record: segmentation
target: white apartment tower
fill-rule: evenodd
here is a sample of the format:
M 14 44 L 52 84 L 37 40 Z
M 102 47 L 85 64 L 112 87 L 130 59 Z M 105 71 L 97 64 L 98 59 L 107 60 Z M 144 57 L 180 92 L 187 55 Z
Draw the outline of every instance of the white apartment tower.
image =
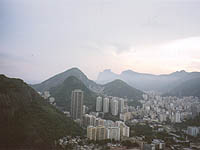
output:
M 120 128 L 118 127 L 109 127 L 108 129 L 107 127 L 106 134 L 107 132 L 106 136 L 107 134 L 107 139 L 109 139 L 113 140 L 113 139 L 117 141 L 121 140 L 120 139 Z
M 118 114 L 118 101 L 114 99 L 111 101 L 111 112 L 113 116 L 117 116 Z
M 179 111 L 178 110 L 175 114 L 175 121 L 176 123 L 180 123 L 181 121 L 181 115 Z
M 103 111 L 104 113 L 108 113 L 109 111 L 109 98 L 104 98 L 103 103 Z
M 125 112 L 124 111 L 125 106 L 124 108 L 124 106 L 125 102 L 123 98 L 120 98 L 118 102 L 119 102 L 119 113 Z
M 102 97 L 98 96 L 96 100 L 96 110 L 97 112 L 101 112 L 102 110 Z
M 88 126 L 87 129 L 87 137 L 89 140 L 93 140 L 96 141 L 96 137 L 97 131 L 96 127 L 90 126 Z

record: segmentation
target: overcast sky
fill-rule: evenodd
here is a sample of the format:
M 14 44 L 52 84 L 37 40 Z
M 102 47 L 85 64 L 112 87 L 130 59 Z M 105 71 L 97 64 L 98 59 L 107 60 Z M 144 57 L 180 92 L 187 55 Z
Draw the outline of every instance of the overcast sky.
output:
M 51 76 L 64 71 L 72 67 L 78 67 L 91 79 L 95 80 L 99 72 L 105 69 L 112 69 L 113 72 L 118 73 L 124 70 L 129 69 L 139 72 L 145 72 L 157 74 L 170 73 L 177 70 L 196 71 L 200 71 L 200 0 L 0 0 L 0 73 L 5 74 L 11 77 L 18 77 L 23 79 L 28 82 L 39 82 L 45 80 Z

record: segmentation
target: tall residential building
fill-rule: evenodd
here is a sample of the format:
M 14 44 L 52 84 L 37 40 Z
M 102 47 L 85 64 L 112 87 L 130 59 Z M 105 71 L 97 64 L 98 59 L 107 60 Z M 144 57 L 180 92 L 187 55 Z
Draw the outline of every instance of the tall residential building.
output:
M 104 113 L 108 113 L 109 111 L 109 98 L 104 98 L 103 103 L 103 111 Z
M 166 113 L 161 113 L 160 115 L 159 113 L 159 118 L 160 122 L 162 122 L 167 121 L 167 117 Z
M 106 128 L 103 126 L 97 126 L 96 129 L 97 130 L 96 135 L 96 140 L 105 140 L 106 138 Z
M 83 111 L 83 97 L 84 99 L 83 91 L 79 89 L 75 89 L 77 90 L 72 91 L 71 100 L 71 116 L 74 120 L 78 120 L 78 119 L 82 121 Z
M 144 100 L 148 100 L 148 95 L 147 94 L 143 94 L 143 98 Z
M 120 136 L 123 137 L 121 136 L 125 137 L 129 137 L 130 129 L 128 126 L 126 126 L 124 122 L 120 121 L 116 121 L 115 124 L 115 126 L 120 128 Z
M 192 116 L 193 118 L 198 115 L 198 113 L 197 109 L 198 105 L 195 103 L 193 104 L 192 104 L 191 108 Z
M 192 136 L 197 136 L 200 132 L 200 128 L 198 127 L 193 126 L 189 126 L 188 128 L 187 126 L 187 134 L 188 134 Z
M 123 135 L 121 136 L 129 137 L 130 129 L 131 128 L 125 125 L 123 128 Z
M 131 119 L 132 117 L 132 113 L 131 112 L 127 112 L 125 113 L 120 113 L 120 120 L 123 120 L 125 122 Z
M 87 137 L 89 140 L 93 140 L 96 141 L 97 128 L 92 126 L 88 126 L 87 129 Z
M 83 115 L 86 114 L 86 105 L 83 105 Z
M 83 116 L 83 125 L 86 126 L 96 126 L 96 120 L 97 118 L 95 116 L 86 114 Z
M 120 128 L 118 127 L 110 127 L 106 129 L 106 138 L 109 139 L 113 140 L 113 139 L 117 141 L 121 140 L 120 139 Z
M 104 126 L 104 125 L 106 121 L 106 120 L 99 118 L 97 118 L 96 121 L 96 126 Z
M 111 106 L 111 112 L 113 116 L 117 116 L 118 114 L 118 101 L 114 99 L 113 101 L 112 99 Z
M 102 110 L 102 97 L 98 96 L 100 97 L 97 97 L 96 102 L 96 110 L 97 112 L 101 112 Z
M 175 121 L 176 123 L 180 123 L 181 121 L 181 116 L 180 112 L 176 112 L 175 117 Z
M 120 113 L 124 112 L 124 110 L 125 106 L 124 108 L 125 102 L 123 98 L 120 98 L 118 102 L 119 102 L 119 111 Z

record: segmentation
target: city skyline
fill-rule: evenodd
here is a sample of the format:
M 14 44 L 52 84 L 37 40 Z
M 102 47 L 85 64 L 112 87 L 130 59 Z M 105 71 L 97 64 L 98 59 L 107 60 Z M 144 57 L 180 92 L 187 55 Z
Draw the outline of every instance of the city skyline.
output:
M 185 70 L 190 72 L 195 71 L 200 71 L 200 44 L 200 35 L 199 22 L 200 15 L 199 11 L 200 1 L 194 0 L 165 0 L 161 1 L 155 0 L 143 1 L 135 1 L 129 0 L 125 1 L 117 0 L 84 0 L 86 1 L 77 0 L 45 1 L 33 0 L 28 1 L 24 0 L 2 0 L 0 3 L 0 9 L 1 13 L 0 18 L 1 22 L 0 27 L 0 73 L 12 77 L 21 78 L 30 83 L 38 83 L 58 73 L 74 67 L 78 67 L 91 79 L 96 80 L 98 73 L 106 69 L 112 69 L 113 72 L 118 73 L 124 70 L 130 69 L 137 72 L 157 74 L 162 74 L 171 73 L 176 71 Z

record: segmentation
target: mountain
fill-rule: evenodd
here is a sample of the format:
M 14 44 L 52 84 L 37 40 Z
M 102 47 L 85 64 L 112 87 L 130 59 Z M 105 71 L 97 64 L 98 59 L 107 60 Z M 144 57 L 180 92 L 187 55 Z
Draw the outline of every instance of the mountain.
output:
M 53 106 L 47 103 L 35 90 L 30 87 L 20 79 L 8 78 L 4 75 L 0 75 L 0 115 L 1 113 L 0 122 L 0 149 L 5 147 L 10 149 L 17 148 L 23 148 L 27 149 L 35 147 L 43 149 L 50 149 L 51 147 L 57 139 L 67 135 L 79 135 L 82 133 L 82 129 L 75 123 L 71 119 L 66 117 L 63 113 L 58 110 Z
M 50 92 L 51 96 L 55 97 L 56 103 L 59 107 L 63 108 L 68 111 L 70 110 L 71 102 L 71 94 L 74 89 L 80 89 L 84 91 L 84 104 L 92 108 L 95 106 L 96 101 L 96 94 L 86 87 L 82 81 L 77 78 L 73 76 L 71 76 L 66 79 L 65 79 L 63 83 L 57 86 L 50 89 Z
M 173 89 L 168 92 L 169 93 L 163 94 L 166 96 L 176 96 L 180 97 L 187 96 L 196 96 L 200 98 L 200 78 L 193 78 L 195 79 L 191 79 L 184 82 L 179 85 Z
M 115 74 L 110 70 L 109 69 L 109 74 L 108 76 L 108 71 L 101 72 L 98 76 L 98 77 L 96 82 L 100 84 L 104 84 L 112 81 L 116 79 L 118 79 L 122 80 L 127 83 L 131 86 L 141 90 L 144 91 L 151 91 L 151 90 L 159 92 L 164 93 L 168 92 L 183 82 L 192 79 L 197 78 L 200 76 L 200 72 L 187 72 L 183 70 L 181 71 L 177 71 L 173 73 L 169 74 L 155 75 L 151 74 L 134 72 L 135 71 L 129 70 L 124 71 L 120 74 Z
M 95 92 L 100 92 L 101 90 L 101 86 L 100 86 L 93 81 L 88 79 L 86 75 L 80 70 L 77 68 L 72 68 L 66 71 L 56 75 L 50 78 L 39 84 L 31 85 L 35 90 L 42 92 L 50 90 L 50 88 L 55 87 L 63 83 L 65 79 L 66 79 L 71 76 L 73 76 L 77 78 L 82 81 L 85 85 L 86 87 Z
M 121 80 L 117 79 L 118 80 L 115 80 L 111 82 L 104 85 L 103 86 L 104 88 L 103 93 L 109 96 L 114 96 L 124 98 L 132 99 L 134 100 L 138 100 L 142 99 L 143 92 L 128 85 L 128 84 Z
M 97 82 L 101 84 L 105 84 L 112 81 L 116 79 L 119 79 L 120 78 L 119 75 L 116 74 L 111 71 L 111 69 L 105 69 L 104 71 L 99 73 L 98 77 Z

